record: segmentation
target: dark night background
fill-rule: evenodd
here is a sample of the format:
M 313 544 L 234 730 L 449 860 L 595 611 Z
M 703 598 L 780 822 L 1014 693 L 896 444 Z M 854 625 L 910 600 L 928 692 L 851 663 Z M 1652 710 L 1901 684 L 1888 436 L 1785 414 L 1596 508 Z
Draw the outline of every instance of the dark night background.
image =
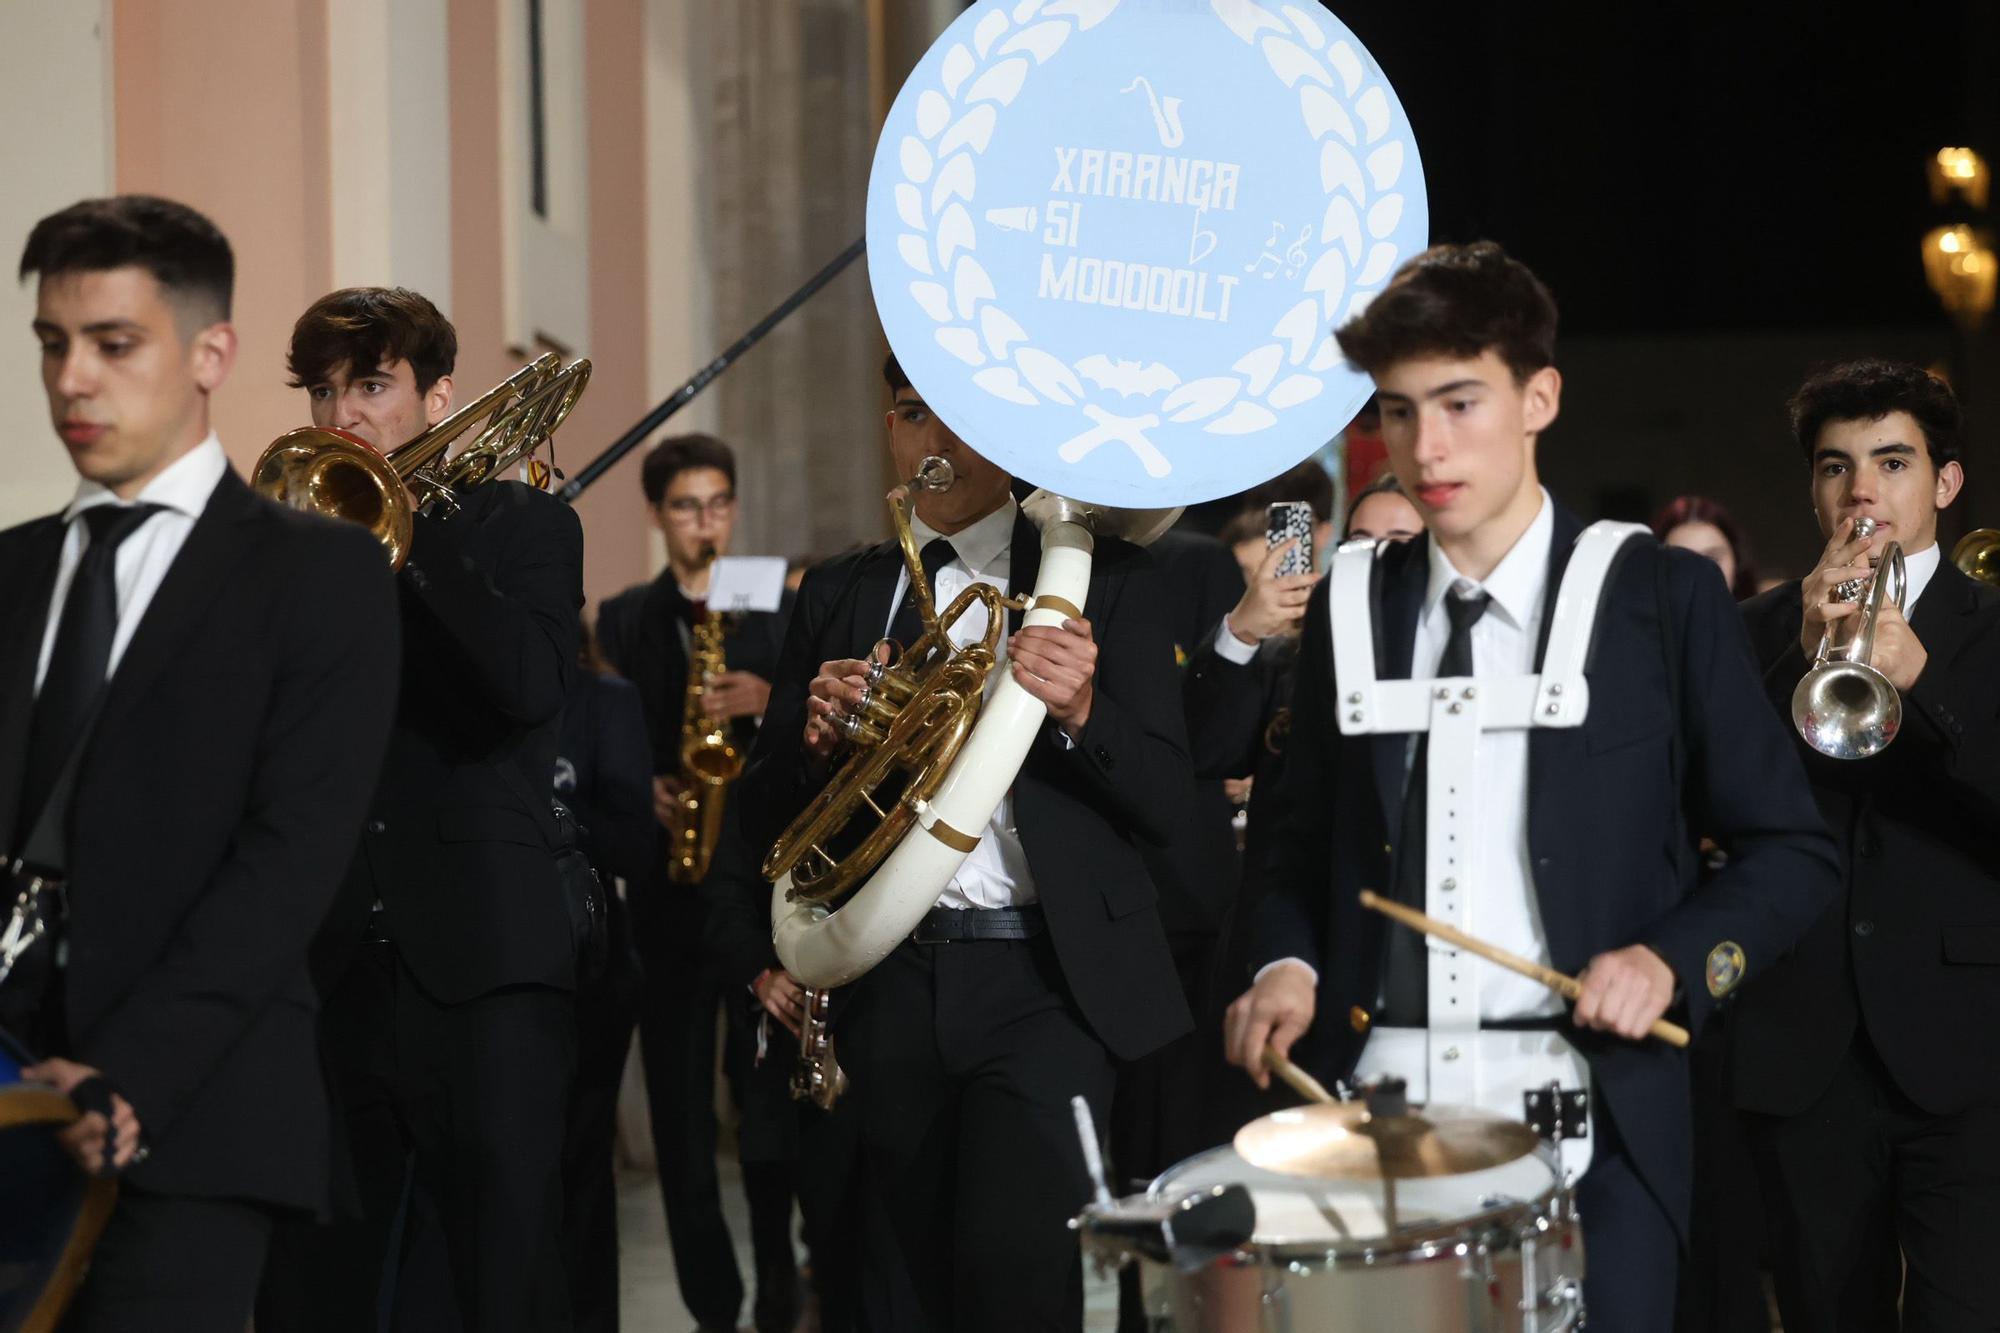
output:
M 1641 519 L 1680 491 L 1711 493 L 1738 512 L 1772 572 L 1803 573 L 1820 547 L 1807 502 L 1805 466 L 1788 441 L 1782 402 L 1816 363 L 1866 352 L 1902 356 L 1949 369 L 1968 394 L 1970 487 L 1962 504 L 1977 521 L 2000 522 L 2000 482 L 1980 482 L 2000 466 L 2000 376 L 1987 335 L 1961 340 L 1924 282 L 1918 241 L 1948 216 L 1931 202 L 1924 169 L 1939 146 L 1970 145 L 1992 160 L 2000 147 L 2000 94 L 1992 75 L 2000 44 L 2000 6 L 1984 0 L 1848 10 L 1794 4 L 1581 6 L 1508 0 L 1467 5 L 1338 0 L 1330 5 L 1389 74 L 1413 123 L 1427 173 L 1434 240 L 1497 239 L 1546 279 L 1563 310 L 1564 416 L 1541 445 L 1550 490 L 1585 515 Z

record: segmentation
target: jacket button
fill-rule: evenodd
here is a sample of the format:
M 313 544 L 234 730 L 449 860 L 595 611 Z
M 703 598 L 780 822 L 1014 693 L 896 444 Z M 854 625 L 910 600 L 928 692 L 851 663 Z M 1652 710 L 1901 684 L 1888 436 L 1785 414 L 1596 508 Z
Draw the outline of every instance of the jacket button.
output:
M 427 589 L 428 583 L 427 577 L 421 569 L 412 568 L 409 572 L 412 585 L 421 591 Z
M 386 829 L 386 825 L 384 821 L 380 819 L 370 819 L 365 826 L 368 833 L 375 834 L 383 833 Z
M 1100 764 L 1107 768 L 1111 767 L 1113 763 L 1112 755 L 1104 745 L 1095 746 L 1093 753 Z
M 1853 929 L 1857 936 L 1866 937 L 1872 934 L 1874 927 L 1872 922 L 1866 919 L 1855 922 Z
M 1536 858 L 1536 865 L 1538 869 L 1547 869 L 1551 864 L 1551 858 L 1544 856 Z

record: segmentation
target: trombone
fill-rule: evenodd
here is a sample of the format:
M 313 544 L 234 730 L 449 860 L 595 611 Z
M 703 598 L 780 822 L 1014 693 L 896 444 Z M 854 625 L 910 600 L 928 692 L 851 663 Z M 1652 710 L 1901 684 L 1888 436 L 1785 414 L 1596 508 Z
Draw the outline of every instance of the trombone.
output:
M 466 406 L 386 454 L 345 430 L 309 427 L 288 431 L 269 446 L 252 472 L 252 487 L 267 497 L 290 506 L 362 524 L 383 544 L 393 569 L 400 570 L 408 557 L 415 513 L 452 512 L 457 508 L 457 495 L 515 467 L 550 438 L 578 402 L 590 378 L 591 362 L 582 358 L 565 366 L 554 352 L 539 357 Z M 484 422 L 473 443 L 449 460 L 445 456 L 451 444 Z
M 1836 647 L 1832 623 L 1824 630 L 1814 663 L 1795 689 L 1791 704 L 1792 719 L 1801 737 L 1819 753 L 1835 759 L 1863 759 L 1884 750 L 1899 733 L 1903 710 L 1897 689 L 1870 661 L 1884 601 L 1892 598 L 1900 612 L 1904 605 L 1908 579 L 1901 544 L 1892 541 L 1883 551 L 1874 574 L 1865 579 L 1852 579 L 1835 588 L 1834 600 L 1850 602 L 1866 598 L 1851 637 Z M 1866 540 L 1877 527 L 1875 520 L 1864 515 L 1855 521 L 1853 537 Z

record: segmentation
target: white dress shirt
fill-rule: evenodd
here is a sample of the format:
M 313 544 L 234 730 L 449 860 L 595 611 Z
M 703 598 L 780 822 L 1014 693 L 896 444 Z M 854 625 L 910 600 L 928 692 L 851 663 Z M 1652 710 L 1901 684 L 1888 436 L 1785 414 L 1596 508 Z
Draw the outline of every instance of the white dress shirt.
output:
M 1019 907 L 1038 901 L 1038 896 L 1014 822 L 1011 790 L 1000 802 L 973 851 L 966 858 L 937 901 L 939 907 L 958 909 Z M 1010 590 L 1011 546 L 1018 506 L 1010 497 L 1000 509 L 949 537 L 955 555 L 935 575 L 934 599 L 940 614 L 960 592 L 975 582 L 988 583 L 1006 595 Z M 976 602 L 949 631 L 953 642 L 962 646 L 983 636 L 988 622 L 984 606 Z M 912 529 L 919 550 L 941 535 L 913 515 Z M 885 635 L 910 583 L 907 567 L 898 576 Z M 1004 626 L 997 649 L 997 664 L 988 684 L 998 680 L 1006 662 L 1006 637 Z
M 1921 552 L 1905 553 L 1906 592 L 1904 600 L 1904 611 L 1906 618 L 1914 612 L 1918 600 L 1938 568 L 1941 557 L 1941 549 L 1935 541 Z
M 81 480 L 75 497 L 62 516 L 67 527 L 50 602 L 35 679 L 37 698 L 47 672 L 66 599 L 89 537 L 87 524 L 75 520 L 87 509 L 109 504 L 148 503 L 163 506 L 117 547 L 114 574 L 118 609 L 116 629 L 107 662 L 106 679 L 112 676 L 156 592 L 229 465 L 218 439 L 212 431 L 201 443 L 166 467 L 132 502 L 122 501 L 110 490 L 92 480 Z
M 1481 865 L 1461 929 L 1474 936 L 1548 967 L 1551 958 L 1534 888 L 1528 839 L 1528 732 L 1515 730 L 1484 731 L 1478 745 L 1477 790 L 1481 793 L 1473 837 Z M 1429 545 L 1429 575 L 1414 635 L 1411 678 L 1435 678 L 1450 632 L 1444 596 L 1486 592 L 1493 600 L 1471 631 L 1474 676 L 1532 675 L 1544 604 L 1553 536 L 1554 506 L 1544 489 L 1538 515 L 1484 582 L 1470 580 L 1457 571 L 1433 540 Z M 1490 965 L 1475 964 L 1481 1020 L 1505 1020 L 1560 1014 L 1561 1001 L 1540 984 Z M 1259 970 L 1257 978 L 1287 963 L 1318 974 L 1301 959 L 1280 959 Z M 1405 763 L 1414 757 L 1417 737 L 1410 736 Z

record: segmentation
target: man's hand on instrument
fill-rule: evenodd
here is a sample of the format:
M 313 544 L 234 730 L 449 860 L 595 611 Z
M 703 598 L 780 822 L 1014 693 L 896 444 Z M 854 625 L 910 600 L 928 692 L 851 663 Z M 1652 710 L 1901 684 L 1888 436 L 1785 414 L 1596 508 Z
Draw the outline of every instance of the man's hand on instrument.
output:
M 1088 720 L 1093 699 L 1093 682 L 1098 651 L 1089 621 L 1071 617 L 1058 626 L 1026 626 L 1009 639 L 1008 651 L 1013 677 L 1026 691 L 1046 704 L 1050 715 L 1074 740 Z
M 741 670 L 719 672 L 708 680 L 703 693 L 703 710 L 710 719 L 719 720 L 760 716 L 767 710 L 771 687 L 768 681 L 752 672 Z
M 1606 1031 L 1633 1041 L 1646 1039 L 1654 1023 L 1663 1017 L 1673 999 L 1676 979 L 1666 962 L 1651 949 L 1641 944 L 1596 955 L 1577 978 L 1582 989 L 1574 1005 L 1574 1021 L 1578 1027 Z
M 678 816 L 679 795 L 685 785 L 677 775 L 656 775 L 653 780 L 653 802 L 656 819 L 663 827 L 671 827 L 672 823 Z
M 1275 571 L 1284 557 L 1299 546 L 1296 538 L 1269 549 L 1250 580 L 1242 597 L 1225 619 L 1230 631 L 1241 643 L 1256 644 L 1276 634 L 1297 628 L 1303 619 L 1312 590 L 1319 578 L 1313 574 L 1277 576 Z
M 1294 1043 L 1310 1027 L 1316 1007 L 1316 980 L 1306 966 L 1288 962 L 1273 966 L 1230 1006 L 1225 1017 L 1225 1050 L 1228 1061 L 1246 1070 L 1259 1088 L 1268 1088 L 1271 1075 L 1263 1057 L 1267 1044 L 1287 1058 Z
M 1881 608 L 1870 662 L 1900 691 L 1907 691 L 1915 684 L 1927 663 L 1927 651 L 1912 630 L 1900 609 L 1891 601 L 1885 600 Z
M 844 739 L 837 723 L 841 718 L 853 715 L 862 706 L 862 688 L 866 685 L 869 663 L 855 659 L 837 659 L 824 662 L 810 685 L 803 743 L 808 752 L 820 760 L 830 757 Z
M 1864 541 L 1852 538 L 1854 520 L 1850 519 L 1837 531 L 1824 550 L 1818 563 L 1802 582 L 1803 618 L 1800 639 L 1803 654 L 1809 663 L 1816 656 L 1822 635 L 1829 624 L 1859 612 L 1859 600 L 1835 600 L 1835 591 L 1841 584 L 1854 580 L 1866 580 L 1874 570 L 1870 562 L 1891 539 L 1888 534 L 1879 532 Z
M 761 972 L 751 985 L 765 1010 L 782 1024 L 796 1037 L 800 1035 L 805 1015 L 805 1000 L 804 989 L 792 975 L 780 968 L 772 968 Z
M 103 1174 L 107 1131 L 115 1127 L 116 1150 L 112 1163 L 118 1170 L 130 1165 L 139 1151 L 142 1128 L 134 1109 L 122 1096 L 112 1093 L 112 1120 L 95 1111 L 88 1111 L 58 1134 L 58 1140 L 87 1174 Z M 21 1070 L 25 1080 L 50 1084 L 66 1096 L 87 1079 L 103 1076 L 97 1069 L 64 1059 L 52 1058 Z

